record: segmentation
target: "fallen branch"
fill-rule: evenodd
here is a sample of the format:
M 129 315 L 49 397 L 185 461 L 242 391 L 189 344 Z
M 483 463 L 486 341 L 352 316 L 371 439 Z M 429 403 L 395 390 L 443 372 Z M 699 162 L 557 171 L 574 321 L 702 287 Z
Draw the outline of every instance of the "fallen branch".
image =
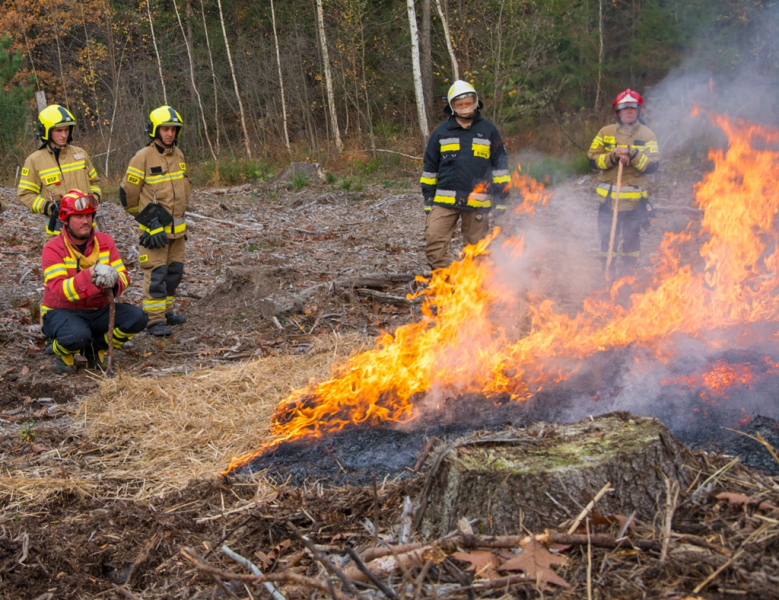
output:
M 354 562 L 357 569 L 367 577 L 369 581 L 379 589 L 385 596 L 394 600 L 396 597 L 395 593 L 384 584 L 365 564 L 360 558 L 353 548 L 347 546 L 347 552 Z
M 226 225 L 257 231 L 264 231 L 264 228 L 260 225 L 248 225 L 232 221 L 219 219 L 186 211 L 185 216 L 191 218 L 205 220 Z
M 222 545 L 221 551 L 232 559 L 250 570 L 255 575 L 261 576 L 264 574 L 257 566 L 247 559 L 236 553 L 226 545 Z M 266 582 L 262 584 L 275 600 L 286 600 L 285 596 L 270 582 Z
M 357 596 L 359 592 L 350 579 L 345 574 L 342 570 L 335 566 L 331 560 L 325 555 L 307 538 L 303 534 L 293 523 L 287 521 L 286 525 L 304 544 L 316 560 L 322 564 L 329 572 L 339 578 L 346 588 L 351 594 Z
M 358 295 L 370 298 L 370 299 L 396 306 L 408 308 L 422 303 L 423 299 L 422 297 L 416 297 L 410 300 L 404 297 L 396 296 L 366 288 L 358 288 L 354 290 Z
M 399 155 L 415 160 L 422 161 L 424 158 L 402 153 L 397 151 L 381 149 L 367 149 L 363 150 L 356 150 L 357 152 L 370 153 L 377 152 L 381 152 L 395 154 Z
M 611 488 L 610 482 L 607 482 L 585 508 L 581 512 L 574 521 L 568 530 L 568 534 L 572 534 L 577 529 L 581 522 L 592 510 L 597 503 Z
M 193 549 L 184 547 L 180 549 L 181 556 L 193 564 L 198 571 L 210 575 L 215 575 L 223 579 L 255 584 L 259 584 L 267 582 L 290 582 L 316 589 L 328 594 L 330 590 L 326 582 L 283 569 L 281 573 L 265 574 L 261 576 L 235 573 L 213 567 L 199 559 Z M 348 597 L 338 590 L 334 590 L 334 596 L 336 600 L 347 600 Z

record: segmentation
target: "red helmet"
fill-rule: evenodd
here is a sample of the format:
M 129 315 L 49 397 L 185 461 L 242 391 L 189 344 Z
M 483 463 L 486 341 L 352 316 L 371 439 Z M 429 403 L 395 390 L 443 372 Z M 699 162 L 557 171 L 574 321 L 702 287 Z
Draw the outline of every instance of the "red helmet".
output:
M 86 214 L 95 214 L 97 209 L 97 203 L 93 195 L 87 195 L 78 190 L 70 190 L 61 200 L 58 219 L 64 222 L 71 216 L 77 214 L 81 215 Z
M 613 108 L 616 114 L 621 110 L 625 108 L 637 108 L 639 111 L 639 117 L 643 109 L 644 104 L 643 97 L 638 93 L 629 88 L 619 94 L 618 94 L 613 104 Z

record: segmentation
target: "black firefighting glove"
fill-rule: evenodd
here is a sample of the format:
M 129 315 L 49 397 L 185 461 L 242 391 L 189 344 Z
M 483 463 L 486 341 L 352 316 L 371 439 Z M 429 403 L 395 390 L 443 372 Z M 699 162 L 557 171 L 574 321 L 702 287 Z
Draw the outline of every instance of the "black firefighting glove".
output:
M 636 209 L 638 214 L 640 225 L 647 233 L 651 228 L 651 222 L 655 216 L 653 208 L 647 198 L 641 198 Z
M 56 202 L 46 202 L 44 209 L 44 214 L 49 216 L 49 220 L 48 227 L 49 231 L 58 231 L 61 226 L 58 218 L 59 212 L 60 204 Z
M 154 218 L 149 220 L 148 221 L 148 231 L 143 231 L 140 237 L 139 242 L 140 245 L 148 249 L 163 248 L 168 245 L 168 241 L 167 234 L 158 219 Z
M 159 203 L 153 203 L 146 206 L 136 218 L 143 231 L 139 240 L 140 245 L 150 249 L 167 247 L 168 241 L 167 234 L 163 228 L 173 223 L 173 218 Z
M 424 210 L 425 214 L 429 214 L 431 212 L 433 204 L 433 199 L 431 198 L 425 198 L 424 201 Z

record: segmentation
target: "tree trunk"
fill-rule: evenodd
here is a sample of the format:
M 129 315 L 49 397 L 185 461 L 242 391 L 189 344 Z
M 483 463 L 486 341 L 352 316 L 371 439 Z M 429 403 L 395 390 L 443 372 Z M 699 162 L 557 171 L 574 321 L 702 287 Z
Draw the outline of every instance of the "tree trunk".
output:
M 420 37 L 421 70 L 426 110 L 429 116 L 434 110 L 433 86 L 432 63 L 431 36 L 431 0 L 422 0 L 422 23 Z
M 270 0 L 271 13 L 275 47 L 277 60 L 279 81 L 281 96 L 284 141 L 288 151 L 291 152 L 287 123 L 287 115 L 286 108 L 285 91 L 282 73 L 282 68 L 280 60 L 280 53 L 276 25 L 274 4 L 273 0 Z
M 536 424 L 529 428 L 464 439 L 446 448 L 433 462 L 423 496 L 423 504 L 417 518 L 425 535 L 442 535 L 457 528 L 458 519 L 481 518 L 485 534 L 521 533 L 522 519 L 529 528 L 558 527 L 563 521 L 574 519 L 607 482 L 614 488 L 598 501 L 595 508 L 602 515 L 628 515 L 635 511 L 643 519 L 651 519 L 664 504 L 666 485 L 663 475 L 687 488 L 693 470 L 684 466 L 693 460 L 689 451 L 657 420 L 619 412 L 566 425 Z
M 414 0 L 407 0 L 407 6 L 411 37 L 412 57 L 412 67 L 417 110 L 420 127 L 420 131 L 423 137 L 423 142 L 426 143 L 429 133 L 422 82 L 422 78 L 420 64 L 419 41 Z
M 204 8 L 204 1 L 200 0 L 200 5 L 205 37 L 206 41 L 212 78 L 214 99 L 214 112 L 216 153 L 220 154 L 220 126 L 218 106 L 218 94 L 212 50 L 211 48 Z
M 447 47 L 447 49 L 452 65 L 452 71 L 453 77 L 456 81 L 460 78 L 459 73 L 459 69 L 457 60 L 455 56 L 449 28 L 448 21 L 445 15 L 441 4 L 441 0 L 434 0 L 441 20 Z
M 157 61 L 158 68 L 163 94 L 163 102 L 166 106 L 168 103 L 165 82 L 162 69 L 161 60 L 154 31 L 153 20 L 150 8 L 151 0 L 147 0 L 146 4 L 148 17 L 155 54 Z
M 338 123 L 332 80 L 327 43 L 325 33 L 322 0 L 316 0 L 317 14 L 317 22 L 319 34 L 326 85 L 328 102 L 334 142 L 336 152 L 341 153 L 342 145 Z
M 597 83 L 595 104 L 594 108 L 597 109 L 600 103 L 600 99 L 602 78 L 604 57 L 604 44 L 603 27 L 604 23 L 603 18 L 603 0 L 599 0 L 598 26 L 599 36 L 598 74 Z
M 196 82 L 194 68 L 194 63 L 190 47 L 190 42 L 187 36 L 181 19 L 176 0 L 172 0 L 178 23 L 183 37 L 184 37 L 187 50 L 191 83 L 192 89 L 195 95 L 199 109 L 205 136 L 213 159 L 216 163 L 216 155 L 213 148 L 208 131 L 205 115 L 200 95 Z
M 239 107 L 242 128 L 244 139 L 246 154 L 248 158 L 252 157 L 248 133 L 246 125 L 245 113 L 237 82 L 234 66 L 228 41 L 222 7 L 221 0 L 217 0 L 220 19 L 224 42 L 226 47 L 226 51 L 234 85 L 234 89 Z

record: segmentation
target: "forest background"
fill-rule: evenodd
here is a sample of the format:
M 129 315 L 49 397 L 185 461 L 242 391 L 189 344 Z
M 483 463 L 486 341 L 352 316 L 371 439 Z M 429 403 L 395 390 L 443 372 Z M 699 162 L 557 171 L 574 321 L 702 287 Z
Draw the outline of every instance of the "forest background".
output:
M 164 103 L 172 104 L 185 118 L 183 147 L 196 167 L 192 174 L 197 183 L 237 183 L 264 179 L 288 160 L 316 160 L 329 166 L 349 164 L 369 173 L 385 166 L 414 169 L 403 154 L 422 156 L 426 132 L 443 119 L 444 96 L 456 73 L 476 86 L 485 105 L 484 113 L 498 124 L 512 152 L 529 147 L 545 157 L 540 168 L 563 173 L 587 170 L 585 151 L 598 128 L 610 120 L 612 97 L 627 86 L 648 94 L 648 119 L 671 106 L 687 106 L 703 85 L 714 98 L 722 88 L 760 98 L 758 120 L 776 123 L 779 70 L 777 2 L 762 0 L 318 0 L 2 0 L 0 6 L 0 143 L 0 179 L 9 186 L 26 155 L 36 148 L 34 91 L 45 91 L 48 102 L 67 105 L 79 121 L 75 143 L 88 149 L 101 175 L 116 183 L 130 157 L 145 143 L 143 129 L 149 110 Z M 418 39 L 419 73 L 412 68 L 412 16 Z M 679 84 L 671 88 L 657 86 L 672 74 Z M 424 98 L 425 115 L 418 110 L 418 95 Z M 326 88 L 329 67 L 333 94 Z M 745 83 L 745 68 L 754 76 Z

